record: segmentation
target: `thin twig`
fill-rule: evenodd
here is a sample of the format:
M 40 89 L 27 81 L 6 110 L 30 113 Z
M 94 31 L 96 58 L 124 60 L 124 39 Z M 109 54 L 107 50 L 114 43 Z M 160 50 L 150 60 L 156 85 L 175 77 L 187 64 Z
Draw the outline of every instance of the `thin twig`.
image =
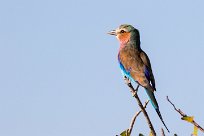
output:
M 163 128 L 161 128 L 162 136 L 166 136 L 165 135 Z
M 135 113 L 137 114 L 134 115 L 130 124 L 130 126 L 128 130 L 129 135 L 131 135 L 132 130 L 136 119 L 142 111 L 142 110 L 139 111 Z M 146 108 L 146 107 L 149 102 L 149 100 L 147 100 L 144 105 L 143 107 Z
M 145 117 L 149 127 L 153 135 L 154 136 L 156 136 L 156 133 L 153 126 L 147 113 L 141 102 L 137 93 L 137 91 L 139 87 L 139 85 L 137 86 L 137 90 L 135 90 L 130 81 L 131 80 L 127 80 L 129 79 L 125 77 L 124 79 L 126 84 L 127 84 L 132 94 L 136 99 L 138 103 L 138 104 L 142 111 Z
M 169 102 L 174 108 L 182 117 L 186 117 L 188 115 L 186 114 L 179 109 L 177 109 L 173 103 L 169 100 L 168 96 L 167 95 L 167 99 Z M 203 132 L 204 132 L 204 130 L 201 126 L 197 124 L 198 123 L 193 120 L 193 121 L 189 123 L 191 123 Z
M 174 104 L 169 100 L 168 96 L 167 95 L 167 99 L 171 104 L 178 113 L 180 113 L 180 115 L 184 117 L 187 116 L 186 114 L 181 111 L 181 110 L 176 108 Z

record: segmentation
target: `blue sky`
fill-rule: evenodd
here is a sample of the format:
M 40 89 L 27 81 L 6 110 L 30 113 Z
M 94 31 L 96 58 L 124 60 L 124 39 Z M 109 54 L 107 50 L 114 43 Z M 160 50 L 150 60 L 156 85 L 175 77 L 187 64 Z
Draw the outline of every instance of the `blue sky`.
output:
M 131 24 L 140 30 L 141 38 L 141 45 L 150 58 L 156 80 L 157 90 L 156 94 L 162 115 L 171 132 L 180 135 L 190 135 L 193 130 L 193 126 L 180 120 L 180 116 L 175 112 L 170 104 L 166 100 L 167 94 L 175 104 L 189 115 L 194 115 L 197 122 L 204 127 L 204 109 L 202 105 L 204 102 L 203 96 L 204 58 L 204 16 L 203 1 L 199 0 L 164 1 L 160 0 L 152 1 L 141 1 L 137 0 L 131 1 L 110 1 L 106 0 L 100 1 L 88 0 L 84 1 L 74 0 L 60 0 L 56 1 L 52 0 L 38 0 L 32 1 L 20 0 L 16 1 L 12 0 L 8 0 L 0 2 L 0 109 L 0 135 L 5 136 L 65 136 L 69 135 L 84 136 L 113 136 L 128 128 L 131 119 L 135 112 L 139 110 L 136 102 L 129 91 L 127 86 L 123 82 L 117 61 L 117 53 L 119 48 L 119 44 L 115 37 L 105 34 L 110 30 L 114 29 L 121 24 L 126 23 Z M 132 134 L 137 135 L 141 133 L 148 135 L 149 129 L 142 115 L 137 118 Z M 162 125 L 151 105 L 148 105 L 147 110 L 158 134 Z M 139 94 L 143 102 L 147 99 L 144 89 L 140 89 Z

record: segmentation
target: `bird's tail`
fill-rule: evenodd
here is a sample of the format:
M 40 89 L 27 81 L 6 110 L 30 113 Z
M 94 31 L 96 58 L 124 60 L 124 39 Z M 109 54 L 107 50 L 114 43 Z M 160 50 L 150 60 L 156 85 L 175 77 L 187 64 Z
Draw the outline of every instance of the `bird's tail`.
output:
M 149 98 L 151 103 L 155 109 L 160 119 L 168 132 L 170 132 L 163 120 L 162 116 L 159 110 L 159 107 L 154 94 L 152 90 L 146 88 L 146 92 Z
M 166 124 L 165 124 L 160 112 L 159 109 L 155 109 L 160 119 L 168 132 L 170 133 L 169 129 L 167 128 Z

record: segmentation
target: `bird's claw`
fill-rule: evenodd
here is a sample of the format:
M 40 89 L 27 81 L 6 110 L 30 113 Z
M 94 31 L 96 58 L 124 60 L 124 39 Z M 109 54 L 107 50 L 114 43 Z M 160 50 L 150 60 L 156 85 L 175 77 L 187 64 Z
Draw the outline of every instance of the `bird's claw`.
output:
M 135 90 L 135 92 L 139 92 L 138 91 L 140 85 L 138 84 Z
M 132 96 L 135 97 L 136 93 L 138 92 L 139 86 L 138 84 L 134 92 L 132 92 Z

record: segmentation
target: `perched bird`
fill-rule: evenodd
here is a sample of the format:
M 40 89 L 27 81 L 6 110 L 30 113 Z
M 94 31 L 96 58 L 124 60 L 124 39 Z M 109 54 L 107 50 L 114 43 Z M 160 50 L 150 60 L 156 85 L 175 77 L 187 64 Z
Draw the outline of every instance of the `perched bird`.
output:
M 116 30 L 109 31 L 108 34 L 116 36 L 120 43 L 120 46 L 118 56 L 118 60 L 122 74 L 133 82 L 137 82 L 140 86 L 144 87 L 149 98 L 152 104 L 158 115 L 168 132 L 170 131 L 168 129 L 164 122 L 159 109 L 159 106 L 155 97 L 154 92 L 156 89 L 154 76 L 152 70 L 150 61 L 146 53 L 141 49 L 140 42 L 140 35 L 138 30 L 132 26 L 127 24 L 122 24 L 124 25 L 120 25 Z

